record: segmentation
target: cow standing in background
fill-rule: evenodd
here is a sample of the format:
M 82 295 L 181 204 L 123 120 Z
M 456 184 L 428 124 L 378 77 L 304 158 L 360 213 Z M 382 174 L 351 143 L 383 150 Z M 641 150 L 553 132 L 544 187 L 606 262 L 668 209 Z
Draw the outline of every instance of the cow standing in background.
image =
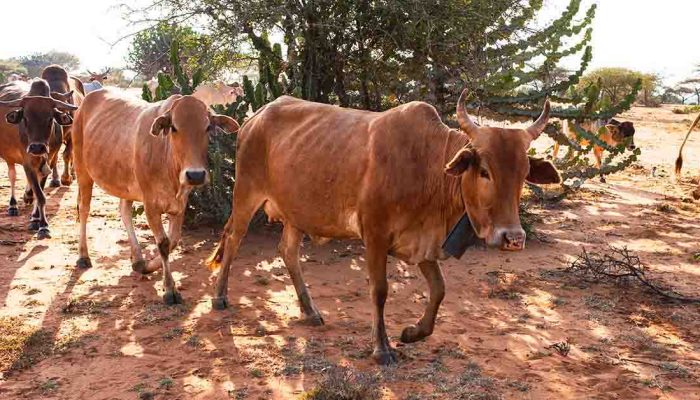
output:
M 56 65 L 46 66 L 40 76 L 47 81 L 51 89 L 51 96 L 59 100 L 79 107 L 84 95 L 74 87 L 67 72 L 63 67 Z M 62 184 L 67 186 L 71 184 L 72 179 L 71 172 L 72 149 L 71 132 L 71 127 L 67 126 L 62 128 L 62 142 L 65 146 L 62 156 L 64 163 L 63 171 L 59 181 L 57 164 L 59 148 L 55 149 L 51 149 L 50 160 L 50 167 L 52 171 L 52 178 L 50 182 L 50 187 L 58 187 Z
M 208 182 L 207 153 L 209 135 L 221 127 L 231 132 L 238 131 L 238 124 L 230 117 L 212 114 L 206 105 L 192 96 L 173 95 L 166 100 L 155 103 L 149 103 L 118 90 L 104 89 L 88 94 L 76 116 L 73 132 L 74 157 L 79 190 L 80 237 L 78 267 L 87 268 L 91 266 L 88 250 L 86 227 L 94 183 L 110 194 L 120 198 L 120 213 L 130 241 L 133 271 L 145 274 L 150 273 L 162 266 L 165 292 L 163 298 L 167 304 L 181 303 L 182 299 L 177 291 L 170 271 L 169 254 L 179 242 L 189 191 Z M 135 200 L 143 203 L 145 214 L 158 246 L 159 256 L 146 265 L 134 231 L 132 219 L 132 205 Z M 165 233 L 161 219 L 162 214 L 168 214 L 169 232 Z
M 198 85 L 194 92 L 193 96 L 199 99 L 208 106 L 217 105 L 223 105 L 235 103 L 238 97 L 243 96 L 243 90 L 241 86 L 236 83 L 232 85 L 227 85 L 221 82 L 217 82 L 213 83 L 205 83 Z
M 280 220 L 284 226 L 279 248 L 296 290 L 302 311 L 312 323 L 322 324 L 323 320 L 304 282 L 299 261 L 299 246 L 304 234 L 314 238 L 359 238 L 363 240 L 373 308 L 373 357 L 381 364 L 393 363 L 397 360 L 390 347 L 384 323 L 384 307 L 388 294 L 386 267 L 388 254 L 419 267 L 430 288 L 430 298 L 424 313 L 417 323 L 404 329 L 401 335 L 402 342 L 415 342 L 432 334 L 438 310 L 446 291 L 438 261 L 447 257 L 441 246 L 451 228 L 466 213 L 477 236 L 493 247 L 514 251 L 524 249 L 526 236 L 520 224 L 519 203 L 524 182 L 555 183 L 561 179 L 551 163 L 527 156 L 530 143 L 538 137 L 547 123 L 550 107 L 547 101 L 542 114 L 528 129 L 507 129 L 477 126 L 466 113 L 463 102 L 464 92 L 456 107 L 460 131 L 443 124 L 435 107 L 422 102 L 414 102 L 380 113 L 348 109 L 283 96 L 270 103 L 245 123 L 238 136 L 232 212 L 219 244 L 207 263 L 213 268 L 221 267 L 212 301 L 213 309 L 228 307 L 227 292 L 230 267 L 253 214 L 262 206 L 271 220 Z
M 14 195 L 14 164 L 22 164 L 33 194 L 36 199 L 31 216 L 29 228 L 37 231 L 40 239 L 50 237 L 45 211 L 46 199 L 43 190 L 42 180 L 49 171 L 47 167 L 50 142 L 58 136 L 60 145 L 60 130 L 58 125 L 67 126 L 73 122 L 69 112 L 78 109 L 74 105 L 52 98 L 49 85 L 44 79 L 36 79 L 29 85 L 23 82 L 16 82 L 0 86 L 0 108 L 6 116 L 0 123 L 0 155 L 7 163 L 10 168 L 11 184 L 11 196 L 9 214 L 16 216 L 18 212 Z
M 597 120 L 590 122 L 585 122 L 581 124 L 581 128 L 596 135 L 602 141 L 608 145 L 614 147 L 624 143 L 628 150 L 634 150 L 636 147 L 634 140 L 635 129 L 633 123 L 628 121 L 620 122 L 614 119 L 607 121 L 601 120 Z M 562 132 L 571 140 L 577 142 L 583 147 L 588 146 L 588 141 L 579 139 L 568 120 L 562 120 Z M 596 168 L 600 169 L 602 164 L 602 156 L 604 149 L 598 145 L 594 145 L 593 148 Z M 560 146 L 558 142 L 555 142 L 552 155 L 556 160 Z M 604 176 L 601 172 L 599 180 L 603 183 L 607 182 Z
M 683 157 L 682 155 L 684 147 L 689 137 L 692 132 L 700 123 L 700 113 L 691 125 L 680 147 L 678 156 L 675 163 L 675 172 L 677 177 L 680 178 L 681 171 L 683 166 Z M 697 188 L 692 192 L 692 197 L 696 200 L 700 200 L 700 181 Z

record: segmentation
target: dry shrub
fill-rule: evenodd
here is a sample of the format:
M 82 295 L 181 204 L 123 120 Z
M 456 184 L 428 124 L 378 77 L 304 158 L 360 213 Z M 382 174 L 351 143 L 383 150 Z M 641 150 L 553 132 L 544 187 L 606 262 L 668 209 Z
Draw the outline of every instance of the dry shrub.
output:
M 306 392 L 301 396 L 300 400 L 372 400 L 381 398 L 381 391 L 378 376 L 357 371 L 348 367 L 332 366 L 325 371 L 321 379 L 314 388 Z

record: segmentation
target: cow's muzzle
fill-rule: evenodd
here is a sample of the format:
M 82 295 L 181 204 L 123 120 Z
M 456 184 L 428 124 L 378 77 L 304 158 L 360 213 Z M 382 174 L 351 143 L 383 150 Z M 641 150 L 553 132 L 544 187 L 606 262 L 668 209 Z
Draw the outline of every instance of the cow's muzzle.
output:
M 28 153 L 35 156 L 42 156 L 48 154 L 48 147 L 46 144 L 40 143 L 31 143 L 27 148 L 27 153 Z
M 185 175 L 186 181 L 188 185 L 197 186 L 202 185 L 206 183 L 206 170 L 186 170 Z
M 515 227 L 513 228 L 505 228 L 497 229 L 494 236 L 501 250 L 508 251 L 520 251 L 525 248 L 526 234 L 521 227 Z

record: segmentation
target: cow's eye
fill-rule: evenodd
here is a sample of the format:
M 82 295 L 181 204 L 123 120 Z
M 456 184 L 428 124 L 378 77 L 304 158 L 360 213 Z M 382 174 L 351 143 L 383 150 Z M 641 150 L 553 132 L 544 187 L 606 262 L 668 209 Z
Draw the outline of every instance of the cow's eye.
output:
M 490 176 L 487 170 L 483 168 L 481 168 L 479 172 L 481 178 L 483 178 L 489 180 L 490 178 Z
M 171 132 L 177 132 L 177 130 L 175 126 L 173 125 L 171 125 Z

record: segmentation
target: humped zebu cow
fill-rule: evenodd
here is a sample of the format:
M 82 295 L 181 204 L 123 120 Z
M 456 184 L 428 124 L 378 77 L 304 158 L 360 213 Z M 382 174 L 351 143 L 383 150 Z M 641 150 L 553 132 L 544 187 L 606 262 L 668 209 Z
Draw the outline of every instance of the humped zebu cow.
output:
M 87 95 L 76 115 L 73 131 L 74 159 L 79 189 L 79 202 L 80 234 L 78 268 L 87 268 L 92 266 L 88 253 L 86 225 L 90 209 L 93 185 L 96 184 L 109 194 L 120 198 L 120 213 L 130 241 L 132 266 L 134 271 L 144 274 L 150 273 L 162 266 L 165 292 L 163 298 L 166 304 L 182 303 L 182 299 L 176 288 L 170 270 L 168 255 L 179 242 L 189 191 L 208 182 L 207 153 L 209 138 L 219 127 L 231 132 L 239 130 L 236 121 L 228 116 L 213 114 L 204 103 L 191 96 L 174 95 L 163 101 L 149 103 L 118 90 L 106 88 Z M 134 201 L 143 202 L 146 218 L 156 240 L 159 256 L 146 265 L 135 234 L 132 219 L 132 205 Z M 165 233 L 161 219 L 161 214 L 167 214 L 169 221 L 169 233 Z
M 10 172 L 11 192 L 10 207 L 8 211 L 9 215 L 19 215 L 15 195 L 15 164 L 22 164 L 30 187 L 36 200 L 30 219 L 29 229 L 37 232 L 39 239 L 51 237 L 45 213 L 46 199 L 43 190 L 43 183 L 50 172 L 48 167 L 50 142 L 61 141 L 60 126 L 67 126 L 73 122 L 69 113 L 78 108 L 74 105 L 52 98 L 49 85 L 44 79 L 35 79 L 30 85 L 24 82 L 14 82 L 0 86 L 0 113 L 4 114 L 4 118 L 0 121 L 0 157 L 6 161 Z
M 373 357 L 381 365 L 397 361 L 388 341 L 384 320 L 384 307 L 388 292 L 386 264 L 389 254 L 411 264 L 417 264 L 430 288 L 429 301 L 422 318 L 402 331 L 401 342 L 415 342 L 432 334 L 438 309 L 446 291 L 438 261 L 448 257 L 441 246 L 453 226 L 468 217 L 475 234 L 490 246 L 511 251 L 523 250 L 526 238 L 518 213 L 520 197 L 525 182 L 546 184 L 559 182 L 561 178 L 550 162 L 528 156 L 528 148 L 544 129 L 550 113 L 550 103 L 546 102 L 541 116 L 528 129 L 508 129 L 475 125 L 467 113 L 464 104 L 465 90 L 457 103 L 458 130 L 443 124 L 434 106 L 421 102 L 412 102 L 384 112 L 373 112 L 342 108 L 283 96 L 265 106 L 244 124 L 238 135 L 232 212 L 218 245 L 207 263 L 212 269 L 220 268 L 212 301 L 213 308 L 222 309 L 228 306 L 227 294 L 229 270 L 253 214 L 262 206 L 270 219 L 281 221 L 284 226 L 279 249 L 296 290 L 302 311 L 311 323 L 322 324 L 323 320 L 305 284 L 299 262 L 299 246 L 304 234 L 320 240 L 331 238 L 359 238 L 363 241 L 373 307 Z

